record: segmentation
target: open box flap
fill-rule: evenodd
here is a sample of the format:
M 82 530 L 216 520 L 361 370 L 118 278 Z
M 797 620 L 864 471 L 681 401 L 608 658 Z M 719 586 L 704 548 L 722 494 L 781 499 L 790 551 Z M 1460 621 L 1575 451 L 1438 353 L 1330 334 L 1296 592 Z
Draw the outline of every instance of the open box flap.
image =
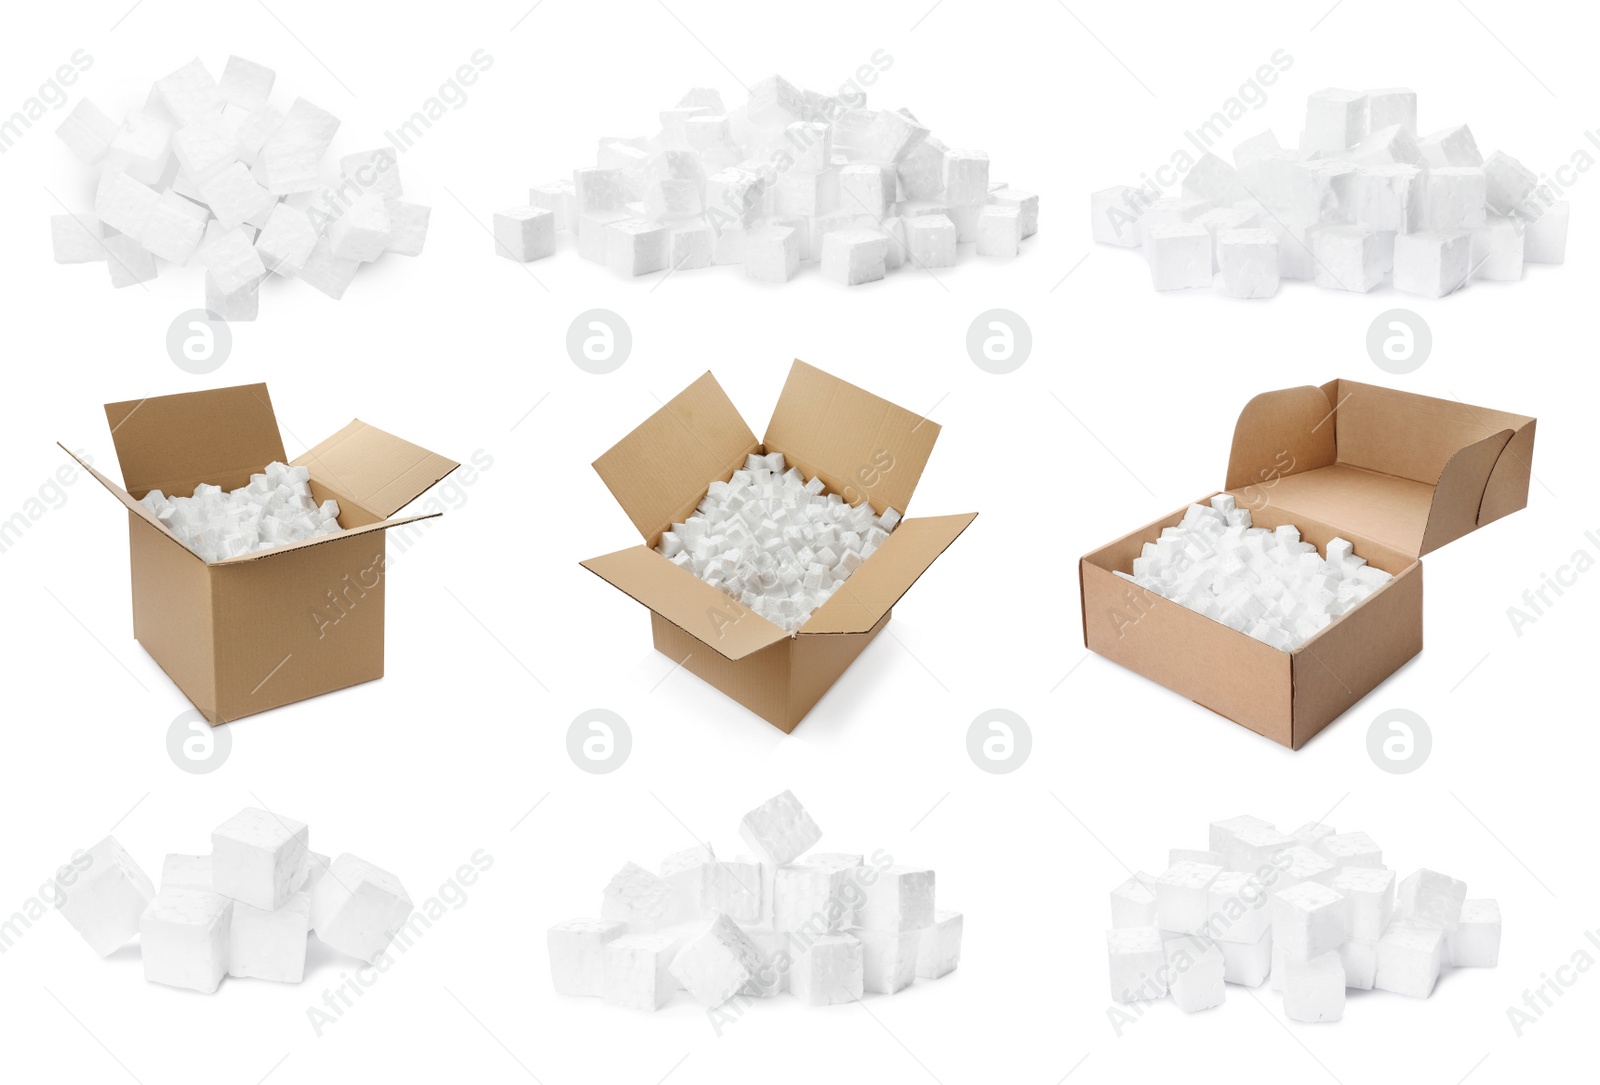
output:
M 738 660 L 789 637 L 788 632 L 665 558 L 649 547 L 641 545 L 581 562 L 582 566 L 730 660 Z
M 159 521 L 146 507 L 72 451 L 58 442 L 58 446 L 64 451 L 97 481 L 133 513 L 148 523 L 173 544 L 198 561 L 204 562 L 201 558 L 186 546 Z
M 849 576 L 827 602 L 817 609 L 801 629 L 802 635 L 833 633 L 860 633 L 871 629 L 891 609 L 922 574 L 971 523 L 977 513 L 906 519 L 858 570 Z
M 326 535 L 265 549 L 210 563 L 215 566 L 232 566 L 260 560 L 288 552 L 302 550 L 321 545 L 338 542 L 352 537 L 386 530 L 412 522 L 443 516 L 439 511 L 408 517 L 384 520 L 374 523 L 340 531 L 330 535 Z
M 189 495 L 197 483 L 208 482 L 229 490 L 248 483 L 250 473 L 260 472 L 268 463 L 285 461 L 286 455 L 265 383 L 107 403 L 104 408 L 128 494 L 141 498 L 153 489 Z
M 595 469 L 642 536 L 648 540 L 695 509 L 711 481 L 724 479 L 744 464 L 746 456 L 759 448 L 755 438 L 711 373 L 707 372 L 596 460 Z
M 460 464 L 356 419 L 293 461 L 294 465 L 308 467 L 313 475 L 380 517 L 390 517 L 456 469 Z
M 877 513 L 889 507 L 905 513 L 941 428 L 937 424 L 796 359 L 793 364 L 764 437 L 766 450 L 783 452 L 790 465 L 818 478 L 852 505 L 866 499 Z

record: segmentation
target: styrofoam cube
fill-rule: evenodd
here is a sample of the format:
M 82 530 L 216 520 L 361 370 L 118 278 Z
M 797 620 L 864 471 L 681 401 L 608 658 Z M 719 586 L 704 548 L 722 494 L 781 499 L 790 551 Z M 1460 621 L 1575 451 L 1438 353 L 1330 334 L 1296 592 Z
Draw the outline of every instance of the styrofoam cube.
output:
M 1311 232 L 1313 257 L 1316 263 L 1314 281 L 1318 287 L 1368 293 L 1382 283 L 1384 276 L 1384 259 L 1382 241 L 1377 230 L 1360 227 L 1322 227 Z
M 1474 229 L 1485 224 L 1487 193 L 1485 173 L 1481 167 L 1440 167 L 1429 170 L 1424 179 L 1421 196 L 1422 203 L 1420 219 L 1423 228 L 1434 230 Z
M 751 226 L 759 218 L 765 198 L 766 184 L 762 177 L 750 171 L 734 167 L 729 167 L 708 176 L 706 184 L 706 214 L 712 225 L 720 230 L 724 226 Z
M 374 964 L 412 916 L 412 904 L 398 877 L 350 853 L 343 853 L 335 859 L 326 875 L 318 881 L 312 899 L 312 923 L 320 940 L 347 954 Z
M 254 978 L 287 983 L 300 983 L 303 977 L 310 917 L 310 897 L 305 891 L 294 893 L 278 910 L 263 910 L 240 901 L 233 902 L 229 927 L 228 975 L 243 978 Z
M 1094 241 L 1124 247 L 1139 247 L 1143 241 L 1139 223 L 1147 207 L 1138 189 L 1119 185 L 1096 191 L 1090 197 L 1091 232 Z
M 1309 1023 L 1337 1021 L 1342 1018 L 1346 999 L 1346 976 L 1338 953 L 1329 951 L 1304 961 L 1288 961 L 1284 995 L 1285 1015 L 1291 1020 Z
M 1216 236 L 1216 251 L 1218 270 L 1216 284 L 1223 293 L 1236 298 L 1272 297 L 1277 293 L 1280 280 L 1279 238 L 1273 230 L 1254 228 L 1223 230 Z
M 666 226 L 643 219 L 629 218 L 618 220 L 607 225 L 605 230 L 607 263 L 611 270 L 618 274 L 631 277 L 662 270 L 667 267 L 670 233 Z
M 161 180 L 171 156 L 171 139 L 174 129 L 168 121 L 151 112 L 134 111 L 125 115 L 107 150 L 104 162 L 104 171 L 126 173 L 129 177 L 146 185 L 155 185 Z
M 210 855 L 192 855 L 173 853 L 166 856 L 163 862 L 160 885 L 160 889 L 183 888 L 213 891 Z
M 551 255 L 555 250 L 556 217 L 553 211 L 529 206 L 518 206 L 494 214 L 493 225 L 497 255 L 519 262 L 529 262 Z
M 830 934 L 817 937 L 795 954 L 790 975 L 790 988 L 795 997 L 808 1006 L 824 1006 L 860 1000 L 865 989 L 865 957 L 862 944 L 853 934 Z
M 220 893 L 188 889 L 169 889 L 156 896 L 139 920 L 140 945 L 144 974 L 147 981 L 208 993 L 215 991 L 228 971 L 230 940 L 230 918 L 234 902 Z
M 225 102 L 216 82 L 202 62 L 196 58 L 154 83 L 154 94 L 171 115 L 181 124 L 189 124 L 221 111 Z
M 856 927 L 849 932 L 860 943 L 862 959 L 863 991 L 872 993 L 893 994 L 911 985 L 917 977 L 917 968 L 923 930 L 891 931 L 878 931 Z
M 920 931 L 916 970 L 916 977 L 930 979 L 939 978 L 954 970 L 959 964 L 964 923 L 962 913 L 951 911 L 936 911 L 932 923 Z
M 100 262 L 107 259 L 104 243 L 104 228 L 98 217 L 88 214 L 69 214 L 55 215 L 51 217 L 52 248 L 55 262 L 65 264 Z
M 1163 948 L 1169 979 L 1169 992 L 1183 1012 L 1192 1013 L 1222 1005 L 1225 1000 L 1225 982 L 1226 964 L 1222 952 L 1209 941 L 1191 936 L 1165 939 Z
M 1113 928 L 1157 926 L 1156 896 L 1153 888 L 1154 876 L 1140 872 L 1134 875 L 1114 889 L 1110 895 Z
M 1240 832 L 1247 829 L 1264 830 L 1275 830 L 1275 825 L 1252 815 L 1240 815 L 1232 818 L 1211 822 L 1208 827 L 1209 835 L 1208 840 L 1209 850 L 1228 856 L 1233 848 Z
M 663 859 L 658 868 L 659 879 L 665 885 L 670 898 L 664 913 L 664 922 L 675 923 L 700 920 L 712 911 L 727 911 L 720 905 L 719 894 L 722 869 L 710 846 L 699 845 L 673 853 Z M 759 900 L 759 882 L 755 891 Z
M 581 258 L 598 263 L 607 263 L 608 243 L 607 231 L 610 224 L 630 217 L 627 212 L 618 209 L 578 213 L 575 227 L 578 240 L 578 251 Z
M 237 136 L 237 125 L 221 112 L 178 129 L 173 133 L 171 141 L 173 152 L 186 175 L 192 180 L 206 177 L 242 158 L 243 150 Z
M 1336 153 L 1346 151 L 1356 143 L 1365 132 L 1367 100 L 1366 93 L 1338 88 L 1326 88 L 1308 96 L 1305 127 L 1301 138 L 1301 149 L 1315 153 Z
M 762 282 L 786 282 L 797 273 L 800 260 L 800 235 L 797 229 L 779 226 L 764 226 L 749 231 L 745 239 L 744 252 L 745 272 L 748 277 Z
M 612 878 L 603 890 L 602 919 L 625 922 L 630 933 L 647 933 L 680 919 L 675 910 L 675 895 L 672 886 L 659 876 L 629 861 Z
M 1481 167 L 1484 161 L 1469 128 L 1464 124 L 1436 131 L 1419 140 L 1419 150 L 1423 158 L 1423 162 L 1430 170 L 1447 167 Z
M 1419 927 L 1407 922 L 1395 921 L 1377 943 L 1374 988 L 1411 997 L 1426 998 L 1431 994 L 1440 972 L 1445 934 L 1444 930 Z
M 1444 951 L 1444 962 L 1456 967 L 1496 967 L 1498 962 L 1502 931 L 1502 923 L 1498 901 L 1484 899 L 1480 900 L 1468 900 L 1463 903 L 1460 920 L 1456 928 L 1447 932 Z
M 235 55 L 230 55 L 224 66 L 223 72 L 218 84 L 218 92 L 225 102 L 244 109 L 255 110 L 265 106 L 275 80 L 275 71 L 262 65 Z
M 1304 846 L 1297 844 L 1281 851 L 1275 859 L 1281 870 L 1279 884 L 1281 888 L 1288 888 L 1303 882 L 1310 881 L 1331 886 L 1338 869 L 1332 861 Z
M 677 982 L 669 967 L 678 950 L 679 939 L 669 933 L 623 934 L 604 944 L 602 950 L 602 998 L 609 1004 L 635 1009 L 653 1011 L 669 1003 L 677 988 Z
M 985 256 L 1012 257 L 1018 255 L 1023 234 L 1020 208 L 996 204 L 990 204 L 982 208 L 978 216 L 977 254 Z
M 1488 216 L 1484 225 L 1471 231 L 1471 278 L 1497 281 L 1517 281 L 1523 277 L 1525 258 L 1525 236 L 1521 220 L 1494 214 Z
M 1390 125 L 1382 128 L 1375 128 L 1347 153 L 1349 160 L 1361 165 L 1376 165 L 1399 164 L 1423 165 L 1423 159 L 1414 134 L 1402 125 Z
M 736 993 L 759 972 L 762 964 L 761 953 L 740 928 L 727 916 L 719 914 L 695 927 L 669 965 L 671 973 L 697 1002 L 708 1008 L 720 1006 Z
M 114 288 L 122 288 L 153 280 L 157 277 L 156 259 L 133 238 L 123 234 L 118 234 L 104 239 L 104 243 L 110 280 Z
M 1156 896 L 1157 926 L 1162 930 L 1182 934 L 1201 934 L 1207 927 L 1210 886 L 1223 871 L 1219 866 L 1189 862 L 1181 862 L 1171 866 L 1156 878 L 1152 888 Z
M 429 206 L 399 199 L 386 199 L 384 206 L 390 222 L 391 232 L 383 251 L 405 256 L 416 256 L 422 254 L 431 217 L 431 210 Z
M 140 932 L 140 918 L 157 892 L 150 879 L 114 837 L 107 836 L 85 852 L 87 863 L 71 880 L 58 880 L 61 896 L 57 909 L 99 957 L 107 957 Z
M 1215 945 L 1224 958 L 1224 981 L 1250 987 L 1256 987 L 1265 982 L 1271 972 L 1273 944 L 1270 926 L 1253 942 L 1242 942 L 1218 940 Z
M 284 905 L 303 881 L 308 860 L 308 828 L 305 823 L 257 808 L 245 808 L 211 832 L 213 889 L 217 892 L 266 910 L 274 910 Z
M 1391 869 L 1352 867 L 1337 870 L 1331 887 L 1350 901 L 1350 937 L 1354 939 L 1374 940 L 1381 938 L 1394 916 L 1395 874 Z
M 1398 126 L 1414 137 L 1417 133 L 1417 93 L 1408 88 L 1367 89 L 1367 131 L 1374 132 L 1393 126 Z
M 334 300 L 339 300 L 348 288 L 361 266 L 359 262 L 335 256 L 327 236 L 319 236 L 297 276 L 298 280 L 311 286 Z
M 1252 944 L 1272 925 L 1268 891 L 1254 873 L 1223 870 L 1207 888 L 1208 937 L 1218 941 Z
M 945 215 L 911 217 L 903 220 L 908 255 L 913 263 L 924 268 L 940 268 L 953 266 L 957 258 L 957 231 L 953 222 Z
M 1225 858 L 1227 869 L 1233 872 L 1252 873 L 1263 877 L 1263 871 L 1270 869 L 1276 872 L 1279 868 L 1274 863 L 1275 857 L 1296 845 L 1295 838 L 1271 827 L 1244 824 L 1229 832 L 1221 841 L 1221 853 Z
M 205 177 L 195 177 L 194 181 L 205 203 L 225 228 L 241 225 L 270 206 L 274 195 L 255 181 L 248 168 L 240 162 L 234 162 Z
M 823 237 L 821 253 L 821 265 L 824 276 L 835 282 L 849 286 L 880 280 L 884 277 L 889 239 L 873 229 L 858 228 L 833 231 Z
M 1555 201 L 1546 206 L 1534 209 L 1538 216 L 1526 224 L 1524 231 L 1524 263 L 1555 264 L 1564 264 L 1570 211 L 1570 204 L 1566 201 Z
M 1314 850 L 1332 862 L 1337 868 L 1360 867 L 1383 868 L 1382 849 L 1364 831 L 1329 835 L 1322 839 Z
M 392 225 L 385 203 L 385 196 L 376 189 L 362 194 L 330 226 L 327 233 L 334 255 L 339 258 L 361 262 L 372 262 L 384 253 L 392 234 Z
M 226 294 L 255 285 L 266 272 L 266 268 L 250 239 L 242 228 L 223 229 L 219 227 L 204 239 L 197 250 L 199 261 L 216 280 L 220 290 Z
M 590 212 L 620 210 L 626 201 L 626 187 L 621 169 L 594 167 L 574 169 L 572 181 L 575 212 L 581 214 Z
M 1212 237 L 1204 225 L 1192 224 L 1153 227 L 1145 229 L 1143 246 L 1155 290 L 1168 290 L 1209 287 L 1213 280 Z
M 102 175 L 97 187 L 94 206 L 95 215 L 104 225 L 132 238 L 137 238 L 148 218 L 160 202 L 161 195 L 126 173 L 107 170 Z
M 674 270 L 690 270 L 712 266 L 715 235 L 709 223 L 700 218 L 673 225 L 669 246 L 669 263 Z
M 1167 993 L 1165 958 L 1162 931 L 1156 927 L 1114 929 L 1106 932 L 1110 978 L 1110 995 L 1115 1002 L 1128 1002 L 1158 999 Z
M 746 844 L 777 866 L 790 863 L 815 845 L 821 837 L 821 830 L 791 792 L 786 790 L 745 814 L 740 820 L 739 833 Z
M 202 238 L 207 215 L 204 209 L 172 191 L 162 193 L 146 218 L 138 234 L 139 243 L 153 255 L 179 265 L 185 264 L 196 250 Z
M 1537 175 L 1527 168 L 1519 161 L 1497 150 L 1484 161 L 1483 166 L 1486 182 L 1486 197 L 1489 208 L 1502 215 L 1509 215 L 1523 211 L 1526 203 L 1533 194 L 1538 181 Z
M 1349 936 L 1351 904 L 1341 893 L 1323 884 L 1308 881 L 1274 893 L 1271 902 L 1273 940 L 1290 962 L 1304 961 L 1335 950 Z
M 56 134 L 81 161 L 92 164 L 97 161 L 107 153 L 118 131 L 118 125 L 88 98 L 81 98 L 56 129 Z
M 772 927 L 778 931 L 797 931 L 811 935 L 844 930 L 856 924 L 858 902 L 854 885 L 855 869 L 805 863 L 779 866 L 774 872 L 773 889 Z
M 1337 951 L 1345 975 L 1345 986 L 1352 989 L 1371 990 L 1375 981 L 1377 962 L 1377 939 L 1350 938 L 1340 945 Z
M 1436 929 L 1446 931 L 1454 930 L 1459 924 L 1467 890 L 1466 882 L 1422 867 L 1400 882 L 1397 891 L 1395 919 L 1415 927 Z
M 1292 835 L 1298 843 L 1315 851 L 1319 842 L 1327 837 L 1338 833 L 1335 827 L 1318 822 L 1309 822 L 1296 829 Z M 1329 561 L 1336 560 L 1335 554 L 1336 546 L 1341 544 L 1345 547 L 1351 547 L 1346 540 L 1336 539 L 1329 542 L 1327 549 Z M 1344 551 L 1343 556 L 1349 556 L 1353 549 Z
M 839 208 L 853 214 L 862 214 L 882 219 L 895 199 L 897 188 L 896 174 L 891 166 L 876 163 L 860 162 L 845 166 L 838 171 Z
M 944 160 L 944 199 L 955 205 L 978 205 L 987 201 L 989 190 L 989 157 L 984 151 L 951 149 L 946 152 Z
M 770 894 L 762 862 L 751 857 L 742 856 L 730 861 L 720 861 L 711 870 L 710 905 L 702 908 L 701 915 L 711 910 L 721 911 L 741 925 L 755 924 L 771 918 L 769 913 L 770 903 L 767 898 Z
M 936 888 L 935 872 L 930 869 L 895 865 L 881 872 L 877 879 L 865 887 L 864 897 L 859 906 L 857 924 L 868 929 L 891 931 L 917 930 L 929 926 L 934 920 Z
M 1423 193 L 1426 175 L 1418 166 L 1407 164 L 1360 166 L 1350 181 L 1353 225 L 1373 230 L 1407 233 L 1422 225 Z
M 1427 231 L 1396 235 L 1394 245 L 1394 286 L 1400 291 L 1427 297 L 1443 297 L 1464 285 L 1471 269 L 1472 235 L 1464 230 Z
M 559 231 L 573 232 L 576 228 L 576 203 L 575 186 L 569 179 L 531 186 L 528 205 L 552 212 L 555 216 L 555 228 Z
M 753 998 L 771 998 L 788 991 L 793 963 L 791 935 L 784 932 L 776 932 L 763 927 L 751 926 L 743 929 L 757 949 L 761 959 L 760 965 L 755 975 L 740 991 L 741 995 Z
M 231 292 L 224 291 L 215 276 L 208 271 L 205 275 L 205 307 L 207 311 L 228 322 L 246 322 L 258 319 L 260 287 L 259 281 L 240 287 Z
M 547 946 L 554 989 L 560 994 L 589 997 L 602 997 L 605 990 L 605 946 L 625 934 L 625 925 L 619 922 L 590 919 L 575 919 L 554 925 L 547 931 Z

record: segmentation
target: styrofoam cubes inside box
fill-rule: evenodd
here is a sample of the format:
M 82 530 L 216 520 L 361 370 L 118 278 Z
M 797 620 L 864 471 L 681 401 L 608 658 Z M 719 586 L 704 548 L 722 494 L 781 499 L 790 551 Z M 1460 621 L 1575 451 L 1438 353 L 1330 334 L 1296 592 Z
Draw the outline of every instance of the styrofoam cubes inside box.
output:
M 574 170 L 572 178 L 531 187 L 527 205 L 495 214 L 496 252 L 524 263 L 550 255 L 555 245 L 545 230 L 575 233 L 580 255 L 627 277 L 736 263 L 755 282 L 788 282 L 808 262 L 818 263 L 824 276 L 847 287 L 874 282 L 902 268 L 939 269 L 956 263 L 959 243 L 972 243 L 980 257 L 1014 258 L 1039 227 L 1039 196 L 990 180 L 990 161 L 985 151 L 948 148 L 907 110 L 868 110 L 864 94 L 836 98 L 797 88 L 777 75 L 756 83 L 746 104 L 729 109 L 716 90 L 696 88 L 659 116 L 660 128 L 649 136 L 599 139 L 595 164 Z M 540 210 L 550 216 L 548 224 L 530 225 Z M 92 115 L 85 140 L 94 143 Z
M 1520 280 L 1526 263 L 1563 263 L 1570 209 L 1555 187 L 1502 151 L 1485 157 L 1465 124 L 1423 134 L 1417 127 L 1417 94 L 1403 87 L 1357 91 L 1329 88 L 1310 95 L 1298 148 L 1284 149 L 1270 131 L 1246 138 L 1233 148 L 1231 164 L 1210 151 L 1188 159 L 1180 193 L 1165 192 L 1155 183 L 1102 189 L 1090 197 L 1091 233 L 1097 243 L 1143 249 L 1157 291 L 1212 287 L 1233 298 L 1271 297 L 1283 280 L 1311 280 L 1323 288 L 1365 293 L 1390 280 L 1399 291 L 1440 298 L 1474 279 Z
M 198 58 L 157 82 L 145 104 L 116 123 L 85 98 L 56 131 L 75 155 L 96 172 L 93 211 L 53 217 L 53 249 L 58 263 L 106 262 L 115 288 L 149 281 L 158 275 L 158 262 L 204 268 L 205 308 L 226 320 L 253 320 L 257 317 L 260 285 L 271 276 L 296 277 L 331 297 L 339 299 L 360 266 L 388 254 L 419 256 L 425 241 L 431 209 L 404 198 L 396 144 L 344 155 L 325 174 L 321 164 L 341 122 L 301 97 L 281 111 L 269 103 L 276 74 L 260 64 L 232 55 L 217 81 Z
M 303 980 L 309 933 L 335 949 L 369 963 L 377 963 L 412 915 L 412 905 L 397 877 L 347 852 L 333 861 L 308 850 L 309 832 L 305 824 L 266 810 L 246 808 L 213 829 L 210 855 L 171 853 L 163 861 L 159 891 L 117 841 L 109 837 L 89 849 L 70 881 L 62 880 L 61 912 L 96 953 L 105 958 L 138 934 L 146 980 L 209 993 L 216 990 L 224 976 L 296 983 Z
M 714 481 L 692 515 L 664 532 L 656 548 L 662 555 L 791 633 L 799 630 L 817 608 L 827 601 L 887 538 L 901 517 L 893 508 L 878 514 L 866 502 L 852 506 L 814 477 L 808 480 L 797 468 L 787 467 L 782 453 L 750 454 L 743 468 L 734 472 L 728 482 Z
M 631 862 L 624 864 L 601 891 L 601 917 L 557 923 L 546 932 L 553 985 L 557 993 L 601 998 L 616 1005 L 653 1011 L 669 1003 L 678 988 L 712 1011 L 733 999 L 765 998 L 788 992 L 812 1007 L 858 1000 L 866 993 L 893 994 L 916 982 L 944 977 L 959 964 L 963 926 L 962 913 L 936 910 L 934 870 L 898 865 L 882 850 L 873 854 L 813 852 L 822 832 L 791 792 L 783 792 L 743 815 L 737 833 L 755 855 L 722 861 L 706 843 L 666 856 L 656 872 Z
M 1270 529 L 1252 527 L 1250 510 L 1237 508 L 1233 495 L 1217 494 L 1208 505 L 1190 505 L 1180 525 L 1164 528 L 1159 539 L 1145 544 L 1129 571 L 1119 570 L 1116 575 L 1285 652 L 1296 649 L 1391 580 L 1391 574 L 1367 564 L 1344 538 L 1331 539 L 1323 555 L 1290 524 Z
M 207 561 L 216 561 L 274 547 L 339 533 L 339 503 L 330 499 L 318 504 L 312 496 L 309 468 L 273 462 L 260 473 L 252 474 L 249 484 L 226 492 L 213 484 L 200 483 L 191 496 L 169 496 L 153 489 L 141 498 L 141 504 L 181 542 Z
M 1117 1002 L 1152 1001 L 1170 993 L 1185 1013 L 1222 1004 L 1224 982 L 1254 987 L 1271 980 L 1273 990 L 1283 993 L 1285 1016 L 1299 1022 L 1336 1021 L 1343 1015 L 1346 987 L 1428 997 L 1443 967 L 1492 967 L 1498 963 L 1501 928 L 1500 908 L 1494 900 L 1467 900 L 1465 882 L 1424 868 L 1397 883 L 1396 873 L 1382 865 L 1382 850 L 1366 832 L 1338 833 L 1333 827 L 1311 823 L 1289 835 L 1260 819 L 1247 815 L 1211 823 L 1208 851 L 1172 850 L 1170 867 L 1158 875 L 1138 873 L 1111 891 L 1111 929 L 1106 932 L 1111 996 Z

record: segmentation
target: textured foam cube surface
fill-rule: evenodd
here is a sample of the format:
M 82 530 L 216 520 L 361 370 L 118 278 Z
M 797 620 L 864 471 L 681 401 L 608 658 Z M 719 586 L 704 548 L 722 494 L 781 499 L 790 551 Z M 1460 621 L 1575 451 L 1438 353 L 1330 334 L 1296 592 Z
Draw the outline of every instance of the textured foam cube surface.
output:
M 902 866 L 892 866 L 866 887 L 866 896 L 859 909 L 858 920 L 860 926 L 875 930 L 902 931 L 923 929 L 933 922 L 935 897 L 935 872 L 931 869 Z
M 1445 962 L 1456 967 L 1495 967 L 1498 963 L 1501 935 L 1501 917 L 1498 902 L 1494 900 L 1468 900 L 1463 903 L 1460 919 L 1456 928 L 1446 933 Z
M 341 530 L 338 520 L 340 512 L 337 502 L 330 499 L 318 505 L 312 495 L 308 468 L 274 462 L 252 477 L 248 484 L 227 492 L 212 484 L 200 483 L 191 496 L 169 496 L 156 489 L 141 497 L 141 505 L 187 547 L 209 562 L 336 534 Z
M 851 934 L 820 935 L 795 955 L 790 978 L 791 992 L 805 1005 L 817 1007 L 859 1000 L 865 991 L 865 961 L 862 943 Z
M 328 871 L 317 883 L 312 899 L 312 923 L 319 938 L 340 951 L 362 960 L 376 963 L 411 916 L 412 904 L 399 879 L 394 875 L 350 853 L 343 853 L 336 858 Z
M 1305 961 L 1288 962 L 1284 994 L 1284 1013 L 1290 1020 L 1312 1023 L 1337 1021 L 1342 1018 L 1345 1004 L 1346 983 L 1343 966 L 1337 952 L 1326 952 Z
M 1156 877 L 1153 887 L 1156 898 L 1157 926 L 1166 931 L 1184 934 L 1201 934 L 1207 925 L 1210 886 L 1223 871 L 1219 866 L 1184 861 L 1173 865 Z
M 1112 999 L 1120 1003 L 1156 999 L 1166 994 L 1167 986 L 1163 935 L 1159 927 L 1146 927 L 1114 929 L 1106 932 L 1110 974 L 1110 990 Z
M 191 855 L 174 853 L 166 856 L 163 862 L 160 885 L 160 889 L 177 888 L 186 888 L 208 890 L 212 889 L 211 859 L 210 855 Z
M 308 855 L 309 830 L 306 824 L 267 810 L 246 808 L 212 830 L 212 886 L 215 891 L 265 910 L 274 910 L 282 906 L 304 881 Z
M 1165 940 L 1163 948 L 1170 976 L 1169 992 L 1183 1013 L 1192 1013 L 1222 1005 L 1225 1000 L 1225 985 L 1226 963 L 1221 950 L 1213 943 L 1195 936 Z
M 1274 894 L 1271 903 L 1274 944 L 1280 945 L 1285 956 L 1291 962 L 1306 961 L 1337 949 L 1349 936 L 1350 906 L 1346 897 L 1329 887 L 1309 880 Z
M 1447 931 L 1454 930 L 1459 924 L 1467 890 L 1466 883 L 1444 874 L 1423 868 L 1416 871 L 1398 884 L 1396 906 L 1396 918 L 1415 926 Z
M 670 964 L 671 973 L 697 1002 L 708 1008 L 719 1007 L 756 976 L 762 965 L 761 953 L 737 924 L 724 915 L 718 914 L 700 927 L 686 939 Z
M 629 861 L 618 871 L 604 889 L 601 915 L 603 919 L 625 923 L 630 932 L 650 932 L 675 920 L 673 888 L 664 879 Z
M 254 978 L 289 983 L 300 983 L 303 977 L 310 920 L 311 896 L 302 891 L 292 894 L 281 907 L 273 910 L 261 909 L 237 900 L 233 902 L 229 931 L 228 974 L 233 977 Z
M 1412 997 L 1425 998 L 1431 994 L 1440 973 L 1445 934 L 1442 930 L 1415 926 L 1407 922 L 1394 922 L 1377 943 L 1374 988 Z
M 608 1004 L 653 1011 L 669 1002 L 678 984 L 669 967 L 679 948 L 679 939 L 669 933 L 623 935 L 604 944 L 602 997 Z
M 70 882 L 60 881 L 62 897 L 58 910 L 98 956 L 107 957 L 140 931 L 140 918 L 157 892 L 149 878 L 115 838 L 107 836 L 84 853 L 88 865 Z
M 187 889 L 171 889 L 162 892 L 151 902 L 139 921 L 141 955 L 146 981 L 208 993 L 215 991 L 228 971 L 232 901 L 221 893 Z

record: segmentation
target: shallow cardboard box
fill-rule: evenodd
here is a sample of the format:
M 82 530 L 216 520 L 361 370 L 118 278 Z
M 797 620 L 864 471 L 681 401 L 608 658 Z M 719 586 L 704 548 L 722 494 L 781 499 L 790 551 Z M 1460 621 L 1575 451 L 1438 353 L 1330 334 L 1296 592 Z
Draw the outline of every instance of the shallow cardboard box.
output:
M 434 515 L 390 518 L 459 465 L 357 420 L 291 462 L 309 468 L 314 499 L 338 501 L 342 533 L 208 563 L 185 546 L 138 502 L 152 489 L 186 497 L 202 481 L 232 490 L 286 455 L 266 385 L 258 384 L 108 404 L 105 409 L 124 480 L 120 487 L 76 456 L 79 463 L 128 508 L 134 636 L 209 722 L 218 724 L 383 676 L 385 571 L 386 529 Z
M 1335 535 L 1352 541 L 1356 554 L 1395 578 L 1293 652 L 1283 652 L 1114 575 L 1129 571 L 1143 544 L 1183 519 L 1183 507 L 1081 558 L 1080 569 L 1085 645 L 1089 648 L 1283 745 L 1297 749 L 1422 649 L 1422 555 L 1526 505 L 1535 432 L 1534 418 L 1339 379 L 1321 387 L 1306 386 L 1258 395 L 1244 408 L 1236 427 L 1225 486 L 1240 508 L 1251 509 L 1254 525 L 1271 528 L 1291 522 L 1322 553 Z
M 890 619 L 893 605 L 978 514 L 903 519 L 885 542 L 793 636 L 655 551 L 662 532 L 691 514 L 715 481 L 727 481 L 751 453 L 782 452 L 788 464 L 817 477 L 852 504 L 867 501 L 880 515 L 886 507 L 905 513 L 940 430 L 940 426 L 800 361 L 795 361 L 763 439 L 758 441 L 709 371 L 593 463 L 595 468 L 644 539 L 642 544 L 580 563 L 651 610 L 655 648 L 786 733 L 792 730 Z

